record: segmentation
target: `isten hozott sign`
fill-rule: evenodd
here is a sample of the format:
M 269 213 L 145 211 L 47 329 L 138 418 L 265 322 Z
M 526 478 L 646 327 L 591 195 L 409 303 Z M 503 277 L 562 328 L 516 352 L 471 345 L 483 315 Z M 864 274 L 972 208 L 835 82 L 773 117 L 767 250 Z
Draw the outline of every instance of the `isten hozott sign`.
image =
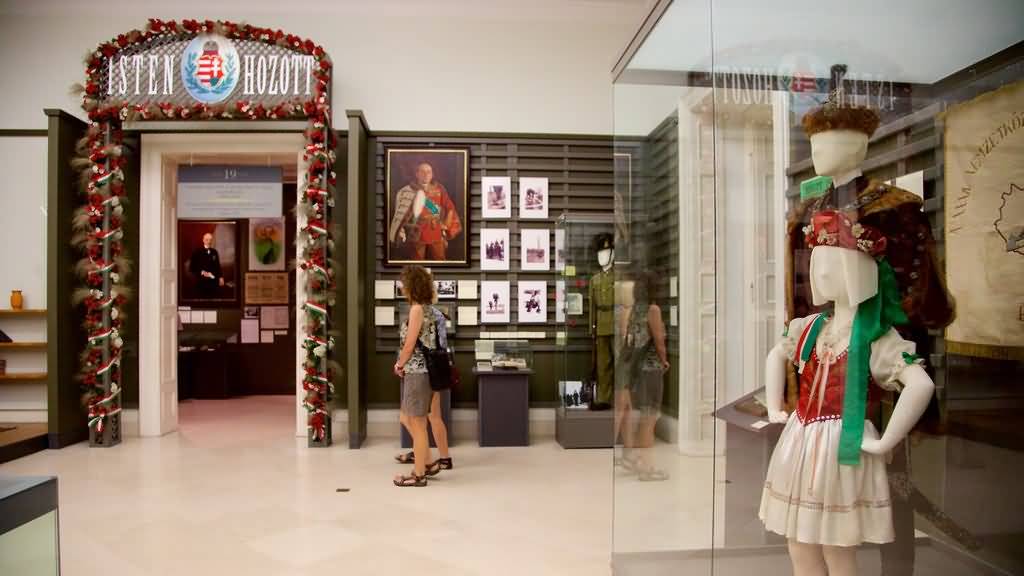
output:
M 203 34 L 190 39 L 169 39 L 126 49 L 108 58 L 100 87 L 99 98 L 134 105 L 151 104 L 156 101 L 177 106 L 186 106 L 198 103 L 210 105 L 242 101 L 270 107 L 296 100 L 310 100 L 315 96 L 317 64 L 313 56 L 294 52 L 285 47 L 252 40 L 232 40 L 216 34 Z

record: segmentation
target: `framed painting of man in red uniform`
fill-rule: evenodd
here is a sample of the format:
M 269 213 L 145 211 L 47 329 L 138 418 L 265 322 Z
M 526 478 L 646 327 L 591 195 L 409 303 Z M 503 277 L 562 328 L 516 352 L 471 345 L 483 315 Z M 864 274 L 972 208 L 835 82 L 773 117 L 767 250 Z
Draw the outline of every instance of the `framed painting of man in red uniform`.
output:
M 469 262 L 468 182 L 469 152 L 468 148 L 422 148 L 388 147 L 386 151 L 386 264 L 395 266 L 414 263 L 435 266 L 467 266 Z

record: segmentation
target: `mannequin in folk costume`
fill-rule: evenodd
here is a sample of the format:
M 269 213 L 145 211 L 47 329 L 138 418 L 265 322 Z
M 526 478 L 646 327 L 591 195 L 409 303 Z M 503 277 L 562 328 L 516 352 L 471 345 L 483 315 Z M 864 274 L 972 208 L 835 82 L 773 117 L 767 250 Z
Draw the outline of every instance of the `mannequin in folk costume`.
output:
M 935 387 L 915 354 L 915 344 L 902 338 L 892 326 L 907 323 L 897 276 L 886 257 L 891 241 L 872 221 L 891 221 L 877 214 L 907 204 L 897 190 L 882 189 L 871 197 L 863 196 L 864 188 L 855 187 L 843 208 L 824 207 L 813 213 L 803 232 L 807 246 L 811 248 L 810 273 L 813 305 L 834 304 L 831 311 L 792 320 L 782 340 L 769 353 L 766 364 L 766 393 L 770 421 L 787 424 L 770 461 L 759 514 L 767 529 L 787 537 L 795 575 L 855 576 L 857 546 L 863 542 L 884 543 L 893 541 L 892 506 L 884 456 L 906 437 L 927 407 Z M 878 124 L 877 114 L 831 101 L 824 108 L 808 115 L 804 122 L 811 139 L 813 162 L 819 175 L 831 176 L 837 190 L 859 179 L 869 137 Z M 878 412 L 882 390 L 903 390 L 882 436 L 870 421 Z M 791 415 L 782 410 L 787 361 L 798 366 L 799 404 Z

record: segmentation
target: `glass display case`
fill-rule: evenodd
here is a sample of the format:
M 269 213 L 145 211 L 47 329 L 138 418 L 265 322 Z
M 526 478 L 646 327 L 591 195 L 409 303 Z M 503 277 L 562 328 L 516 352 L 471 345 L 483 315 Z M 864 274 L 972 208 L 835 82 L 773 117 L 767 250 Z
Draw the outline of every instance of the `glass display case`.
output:
M 984 2 L 741 2 L 737 0 L 659 0 L 614 69 L 615 176 L 631 193 L 616 196 L 616 220 L 624 222 L 633 270 L 616 265 L 619 284 L 636 278 L 639 269 L 653 274 L 666 336 L 668 365 L 660 409 L 644 413 L 636 404 L 650 401 L 650 388 L 630 389 L 632 424 L 618 425 L 642 451 L 615 450 L 613 551 L 615 573 L 975 575 L 1024 573 L 1024 500 L 1013 495 L 1024 468 L 1024 442 L 1018 431 L 1024 420 L 1024 265 L 1020 226 L 1007 223 L 1024 218 L 1024 132 L 1020 115 L 1024 92 L 1024 3 L 1011 0 Z M 866 314 L 885 303 L 879 330 L 863 331 Z M 828 290 L 828 266 L 850 282 Z M 802 542 L 792 558 L 786 539 Z M 815 375 L 826 392 L 815 397 Z
M 533 359 L 533 351 L 530 341 L 523 339 L 482 339 L 475 341 L 475 354 L 476 366 L 479 371 L 486 371 L 531 370 L 534 364 Z
M 58 490 L 56 477 L 36 477 L 0 476 L 0 574 L 32 576 L 57 576 L 60 572 Z
M 614 419 L 612 408 L 614 380 L 614 329 L 615 299 L 614 284 L 615 254 L 603 267 L 598 260 L 599 249 L 615 248 L 616 236 L 614 215 L 606 213 L 585 213 L 565 211 L 557 218 L 555 232 L 555 310 L 556 340 L 555 381 L 559 402 L 556 412 L 556 439 L 565 448 L 611 447 L 613 443 Z
M 529 340 L 493 340 L 493 346 L 494 350 L 491 359 L 491 364 L 494 369 L 499 370 L 527 370 L 533 368 L 533 352 Z

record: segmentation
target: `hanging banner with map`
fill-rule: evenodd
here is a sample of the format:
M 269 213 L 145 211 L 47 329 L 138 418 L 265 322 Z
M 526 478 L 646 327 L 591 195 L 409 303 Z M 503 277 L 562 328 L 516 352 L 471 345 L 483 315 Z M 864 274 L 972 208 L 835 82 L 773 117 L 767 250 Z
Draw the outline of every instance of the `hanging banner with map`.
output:
M 1024 359 L 1024 81 L 981 96 L 949 110 L 945 116 L 945 219 L 948 287 L 957 302 L 957 318 L 946 332 L 947 352 L 972 356 Z

